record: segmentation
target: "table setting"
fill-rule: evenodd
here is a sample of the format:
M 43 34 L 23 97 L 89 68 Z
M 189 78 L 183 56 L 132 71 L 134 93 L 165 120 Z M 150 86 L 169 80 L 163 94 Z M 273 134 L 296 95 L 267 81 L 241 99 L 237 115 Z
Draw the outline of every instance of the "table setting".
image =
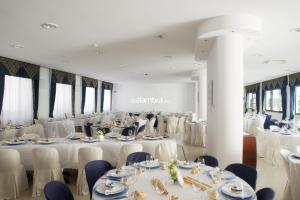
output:
M 148 160 L 138 163 L 132 163 L 128 166 L 123 166 L 120 168 L 111 170 L 97 181 L 94 186 L 92 198 L 94 200 L 116 199 L 139 200 L 157 199 L 174 200 L 185 200 L 187 196 L 192 200 L 255 200 L 256 196 L 255 191 L 247 183 L 230 172 L 225 171 L 218 168 L 213 168 L 200 163 L 194 163 L 190 161 L 179 161 L 175 160 L 168 163 L 155 160 Z M 112 173 L 113 175 L 120 174 L 117 178 L 111 176 Z M 185 168 L 179 166 L 189 166 Z

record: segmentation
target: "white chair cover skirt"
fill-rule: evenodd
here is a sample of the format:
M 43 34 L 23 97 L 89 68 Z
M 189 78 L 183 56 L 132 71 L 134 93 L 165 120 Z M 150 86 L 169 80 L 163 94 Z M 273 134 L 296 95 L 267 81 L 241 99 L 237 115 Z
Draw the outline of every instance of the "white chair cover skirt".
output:
M 295 200 L 299 200 L 300 198 L 300 191 L 299 187 L 300 183 L 300 160 L 298 159 L 292 158 L 290 155 L 289 158 L 289 175 L 290 177 L 289 181 L 290 191 L 291 198 L 289 199 Z
M 59 161 L 59 156 L 58 151 L 54 148 L 36 148 L 32 150 L 33 160 L 34 175 L 33 178 L 33 190 L 32 195 L 33 197 L 40 196 L 42 193 L 45 185 L 49 182 L 55 180 L 61 180 L 62 178 L 61 167 Z
M 14 199 L 18 197 L 19 197 L 20 193 L 28 188 L 28 183 L 25 169 L 21 162 L 20 156 L 19 152 L 13 149 L 0 149 L 0 199 Z
M 155 158 L 156 158 L 160 161 L 164 161 L 168 162 L 173 160 L 176 159 L 177 159 L 177 143 L 174 141 L 166 141 L 157 145 L 155 152 Z
M 169 116 L 167 119 L 167 132 L 170 134 L 176 134 L 176 132 L 178 121 L 178 117 L 173 116 Z
M 118 167 L 120 167 L 124 165 L 126 165 L 127 158 L 129 154 L 136 152 L 142 152 L 143 150 L 143 145 L 141 144 L 125 144 L 127 145 L 123 145 L 120 150 L 120 159 L 119 157 Z
M 190 145 L 197 146 L 205 147 L 206 143 L 206 124 L 203 122 L 197 122 L 189 123 L 191 122 L 186 122 L 185 125 L 185 135 L 184 139 L 185 143 Z
M 102 160 L 102 156 L 103 152 L 101 148 L 99 147 L 82 147 L 84 148 L 80 148 L 78 152 L 78 168 L 77 187 L 77 193 L 80 195 L 87 195 L 89 194 L 88 185 L 86 180 L 85 169 L 85 165 L 89 162 L 95 160 Z

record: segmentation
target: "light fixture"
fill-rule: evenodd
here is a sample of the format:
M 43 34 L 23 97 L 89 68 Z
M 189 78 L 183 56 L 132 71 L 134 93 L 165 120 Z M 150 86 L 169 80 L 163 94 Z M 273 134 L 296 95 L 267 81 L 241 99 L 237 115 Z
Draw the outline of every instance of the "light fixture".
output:
M 144 76 L 148 76 L 149 74 L 148 73 L 144 73 Z
M 58 27 L 58 25 L 54 23 L 50 23 L 46 22 L 46 23 L 41 24 L 41 27 L 48 30 L 53 29 L 59 28 Z
M 272 63 L 277 64 L 286 64 L 287 62 L 287 60 L 283 59 L 274 59 L 272 60 L 267 60 L 263 61 L 263 64 L 268 64 Z
M 170 59 L 174 58 L 170 55 L 165 55 L 164 58 Z
M 158 39 L 165 39 L 166 35 L 160 34 L 153 36 Z
M 12 44 L 11 47 L 16 49 L 20 49 L 26 47 L 24 45 L 20 44 Z
M 300 28 L 294 28 L 292 29 L 288 30 L 291 32 L 300 32 Z

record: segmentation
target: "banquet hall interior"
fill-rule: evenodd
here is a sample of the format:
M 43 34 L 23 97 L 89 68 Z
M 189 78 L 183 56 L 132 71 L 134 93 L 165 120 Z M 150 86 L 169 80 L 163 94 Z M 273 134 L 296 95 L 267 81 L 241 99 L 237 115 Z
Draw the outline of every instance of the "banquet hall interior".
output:
M 21 200 L 104 200 L 113 199 L 148 200 L 300 200 L 300 1 L 242 0 L 102 0 L 78 1 L 66 0 L 38 1 L 0 0 L 0 200 L 14 199 Z

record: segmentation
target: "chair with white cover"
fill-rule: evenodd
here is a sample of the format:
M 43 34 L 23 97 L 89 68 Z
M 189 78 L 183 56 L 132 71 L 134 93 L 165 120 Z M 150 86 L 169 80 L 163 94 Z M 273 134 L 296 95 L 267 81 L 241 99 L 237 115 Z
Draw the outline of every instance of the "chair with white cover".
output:
M 154 117 L 150 119 L 149 124 L 149 129 L 150 133 L 153 133 L 154 131 L 154 126 L 156 119 L 155 117 Z
M 24 135 L 33 135 L 41 137 L 45 137 L 44 132 L 45 134 L 43 126 L 40 124 L 35 124 L 30 126 L 24 127 L 22 127 L 20 132 L 21 132 L 22 137 Z
M 164 141 L 156 146 L 155 153 L 155 158 L 159 160 L 160 161 L 164 161 L 168 162 L 173 160 L 176 159 L 177 159 L 177 145 L 175 141 Z
M 13 149 L 0 149 L 0 199 L 8 199 L 17 198 L 20 194 L 20 193 L 28 188 L 28 183 L 25 169 L 21 162 L 21 160 L 19 152 Z
M 157 119 L 158 117 L 158 127 L 159 133 L 160 135 L 164 135 L 166 131 L 166 125 L 164 119 L 164 117 L 162 115 L 158 115 Z
M 175 134 L 176 132 L 176 130 L 178 122 L 178 117 L 172 116 L 171 116 L 167 118 L 167 131 L 169 135 L 171 134 Z
M 284 161 L 284 167 L 286 172 L 287 180 L 284 193 L 284 199 L 292 199 L 291 196 L 290 180 L 289 160 L 289 156 L 292 152 L 287 149 L 280 149 L 280 154 L 282 157 Z
M 19 136 L 18 134 L 18 130 L 16 129 L 5 129 L 4 131 L 0 133 L 0 140 L 5 140 L 14 139 L 14 138 Z
M 123 145 L 120 150 L 120 157 L 118 163 L 118 167 L 120 167 L 126 165 L 127 157 L 132 153 L 137 152 L 141 152 L 143 151 L 143 147 L 142 144 L 125 144 L 127 145 Z
M 75 131 L 75 126 L 73 121 L 68 119 L 62 121 L 57 124 L 58 132 L 59 137 L 65 137 L 69 135 L 70 133 L 74 133 Z
M 296 149 L 297 153 L 300 154 L 300 146 L 297 146 Z
M 51 181 L 57 180 L 61 180 L 62 178 L 62 172 L 59 160 L 59 156 L 58 151 L 54 148 L 48 148 L 44 147 L 46 148 L 35 148 L 32 150 L 34 175 L 33 176 L 33 189 L 32 196 L 34 197 L 39 196 L 41 195 L 46 184 Z
M 176 130 L 177 134 L 184 134 L 185 130 L 184 124 L 185 122 L 186 117 L 185 116 L 181 116 L 178 121 L 177 129 Z
M 80 195 L 87 195 L 89 194 L 89 190 L 88 185 L 86 179 L 85 169 L 85 165 L 89 162 L 95 160 L 102 160 L 102 158 L 103 152 L 101 147 L 82 147 L 84 148 L 80 148 L 78 152 L 78 168 L 77 187 L 77 193 Z

